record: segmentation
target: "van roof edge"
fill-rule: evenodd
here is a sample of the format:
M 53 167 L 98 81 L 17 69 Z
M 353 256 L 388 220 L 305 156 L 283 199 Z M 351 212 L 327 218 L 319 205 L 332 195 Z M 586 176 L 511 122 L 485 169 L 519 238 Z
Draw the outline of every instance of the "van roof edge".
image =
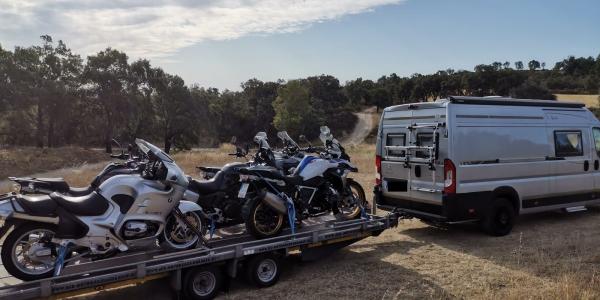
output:
M 547 100 L 525 99 L 518 99 L 506 97 L 483 97 L 461 96 L 449 96 L 448 98 L 451 103 L 462 104 L 485 105 L 494 105 L 517 106 L 528 106 L 551 107 L 580 108 L 585 107 L 585 104 L 576 102 L 561 102 L 554 100 Z

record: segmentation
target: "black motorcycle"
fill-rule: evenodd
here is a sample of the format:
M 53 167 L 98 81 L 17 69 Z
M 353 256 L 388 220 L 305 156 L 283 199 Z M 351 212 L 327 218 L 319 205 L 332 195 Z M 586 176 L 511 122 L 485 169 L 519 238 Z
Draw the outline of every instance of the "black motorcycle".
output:
M 84 187 L 72 187 L 62 178 L 47 178 L 25 177 L 9 177 L 8 179 L 16 183 L 21 194 L 49 194 L 56 192 L 73 197 L 87 195 L 96 189 L 108 178 L 118 175 L 139 174 L 145 169 L 145 160 L 142 154 L 130 145 L 126 154 L 122 149 L 120 154 L 110 154 L 111 158 L 122 160 L 124 162 L 111 162 L 97 175 L 94 178 L 88 186 Z M 119 146 L 118 142 L 112 140 Z
M 184 199 L 197 202 L 203 209 L 203 215 L 212 230 L 229 226 L 243 223 L 242 213 L 241 211 L 245 201 L 244 197 L 238 197 L 241 183 L 239 169 L 255 165 L 267 165 L 275 168 L 274 155 L 266 140 L 266 133 L 260 132 L 256 135 L 255 140 L 259 147 L 251 162 L 235 162 L 227 164 L 220 168 L 211 169 L 208 171 L 216 171 L 214 175 L 208 180 L 199 180 L 191 179 L 187 190 Z M 237 148 L 236 153 L 229 154 L 232 156 L 243 157 L 247 155 L 249 149 L 244 150 Z

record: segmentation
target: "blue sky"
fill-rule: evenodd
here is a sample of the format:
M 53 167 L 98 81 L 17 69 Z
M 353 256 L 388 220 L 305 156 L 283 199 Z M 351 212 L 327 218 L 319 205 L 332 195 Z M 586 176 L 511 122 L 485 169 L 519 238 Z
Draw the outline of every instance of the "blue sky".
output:
M 568 55 L 597 57 L 600 53 L 600 1 L 517 0 L 493 1 L 457 0 L 453 1 L 431 0 L 288 0 L 233 0 L 181 1 L 176 5 L 159 0 L 135 1 L 124 4 L 120 1 L 79 1 L 63 11 L 60 4 L 38 5 L 45 0 L 32 1 L 34 8 L 20 4 L 26 1 L 0 0 L 0 29 L 0 42 L 4 47 L 35 44 L 40 34 L 47 33 L 64 40 L 79 53 L 90 54 L 110 45 L 127 52 L 133 58 L 148 57 L 154 65 L 163 67 L 168 72 L 181 75 L 188 83 L 238 90 L 241 82 L 253 77 L 263 80 L 290 79 L 329 73 L 344 81 L 359 77 L 375 79 L 385 74 L 409 75 L 415 73 L 428 73 L 447 68 L 471 70 L 475 64 L 534 59 L 546 62 L 549 67 Z

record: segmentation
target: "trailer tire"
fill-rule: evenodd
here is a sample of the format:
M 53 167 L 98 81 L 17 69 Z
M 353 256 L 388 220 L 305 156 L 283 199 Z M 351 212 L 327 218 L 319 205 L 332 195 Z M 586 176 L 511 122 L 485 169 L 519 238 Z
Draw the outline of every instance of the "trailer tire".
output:
M 281 274 L 281 266 L 279 257 L 274 254 L 263 254 L 254 256 L 247 261 L 245 268 L 245 273 L 247 282 L 259 288 L 268 287 L 274 285 L 278 281 Z
M 223 285 L 224 278 L 222 270 L 215 266 L 204 266 L 202 267 L 194 268 L 187 271 L 184 280 L 183 291 L 186 299 L 197 300 L 213 299 L 220 292 Z
M 507 199 L 503 198 L 496 198 L 493 202 L 492 206 L 488 212 L 483 218 L 481 222 L 482 229 L 488 234 L 492 236 L 503 236 L 508 235 L 511 231 L 513 227 L 515 220 L 515 209 L 511 203 Z

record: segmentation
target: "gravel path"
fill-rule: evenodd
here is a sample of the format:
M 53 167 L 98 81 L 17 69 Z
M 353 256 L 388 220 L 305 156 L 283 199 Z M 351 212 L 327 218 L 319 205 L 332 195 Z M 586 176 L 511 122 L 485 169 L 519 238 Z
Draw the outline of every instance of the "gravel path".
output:
M 364 110 L 359 113 L 354 114 L 359 118 L 351 134 L 343 141 L 343 145 L 357 145 L 362 143 L 373 129 L 375 125 L 373 121 L 372 115 L 375 111 L 375 107 L 371 107 Z

